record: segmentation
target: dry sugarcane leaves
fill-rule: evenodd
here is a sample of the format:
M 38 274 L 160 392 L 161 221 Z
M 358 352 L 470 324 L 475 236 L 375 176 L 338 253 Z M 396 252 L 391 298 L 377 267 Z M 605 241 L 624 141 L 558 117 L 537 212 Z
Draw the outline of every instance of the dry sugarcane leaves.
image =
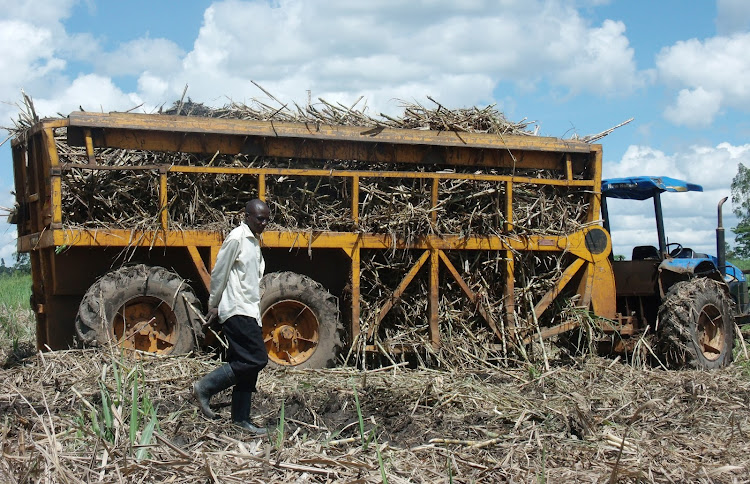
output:
M 750 385 L 744 371 L 747 360 L 718 372 L 648 370 L 593 357 L 535 374 L 524 368 L 506 368 L 474 359 L 442 371 L 421 367 L 409 369 L 401 364 L 365 371 L 348 368 L 321 370 L 263 370 L 253 402 L 253 421 L 272 430 L 268 438 L 252 438 L 228 424 L 230 393 L 214 396 L 222 420 L 204 420 L 188 395 L 193 380 L 222 364 L 207 356 L 155 357 L 128 360 L 106 349 L 51 352 L 28 357 L 21 366 L 0 370 L 0 447 L 0 474 L 9 482 L 192 482 L 210 480 L 217 482 L 380 482 L 385 474 L 389 482 L 475 482 L 538 482 L 540 476 L 551 482 L 748 482 L 750 463 L 746 436 L 750 423 Z M 158 423 L 153 433 L 147 430 L 152 419 Z

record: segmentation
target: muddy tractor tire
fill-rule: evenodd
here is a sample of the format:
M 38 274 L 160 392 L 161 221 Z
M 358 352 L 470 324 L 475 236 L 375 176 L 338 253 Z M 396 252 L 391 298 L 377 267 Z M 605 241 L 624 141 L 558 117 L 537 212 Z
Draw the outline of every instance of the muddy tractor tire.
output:
M 125 349 L 161 354 L 183 354 L 193 350 L 197 342 L 197 336 L 201 331 L 201 306 L 192 289 L 182 277 L 164 268 L 140 264 L 120 268 L 103 276 L 88 289 L 81 302 L 75 324 L 77 336 L 82 344 L 88 346 L 98 346 L 113 342 Z
M 338 301 L 320 284 L 306 276 L 292 272 L 276 272 L 265 275 L 261 282 L 261 299 L 262 331 L 269 358 L 269 365 L 279 367 L 314 368 L 323 368 L 333 366 L 343 346 L 343 326 L 341 322 Z
M 688 281 L 680 282 L 671 287 L 659 310 L 657 324 L 660 352 L 665 359 L 668 366 L 675 369 L 687 368 L 700 369 L 719 369 L 732 363 L 734 338 L 734 323 L 731 299 L 717 281 L 705 278 L 695 278 Z

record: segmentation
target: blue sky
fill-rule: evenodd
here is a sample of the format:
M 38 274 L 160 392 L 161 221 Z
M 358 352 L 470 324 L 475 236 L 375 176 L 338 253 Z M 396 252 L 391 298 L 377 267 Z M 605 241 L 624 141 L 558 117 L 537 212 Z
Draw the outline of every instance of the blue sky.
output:
M 179 98 L 186 83 L 191 99 L 213 105 L 266 97 L 250 81 L 257 81 L 280 99 L 305 102 L 308 88 L 315 98 L 351 103 L 364 94 L 371 113 L 399 111 L 395 99 L 425 101 L 429 94 L 452 108 L 495 103 L 511 120 L 535 119 L 541 134 L 566 138 L 597 133 L 632 117 L 636 119 L 603 139 L 605 176 L 667 175 L 703 184 L 705 191 L 699 194 L 676 194 L 663 196 L 669 240 L 713 253 L 716 204 L 728 191 L 739 162 L 750 166 L 750 2 L 743 0 L 458 0 L 383 0 L 367 2 L 282 0 L 266 1 L 86 1 L 0 0 L 0 102 L 0 126 L 10 126 L 23 90 L 32 96 L 41 114 L 70 113 L 80 105 L 89 110 L 126 110 L 142 103 L 144 112 Z M 615 253 L 628 255 L 633 245 L 656 243 L 650 203 L 613 203 Z M 0 206 L 11 207 L 12 171 L 8 142 L 0 148 Z M 9 261 L 15 247 L 15 228 L 0 220 L 0 256 Z M 735 226 L 736 220 L 727 208 L 724 225 Z

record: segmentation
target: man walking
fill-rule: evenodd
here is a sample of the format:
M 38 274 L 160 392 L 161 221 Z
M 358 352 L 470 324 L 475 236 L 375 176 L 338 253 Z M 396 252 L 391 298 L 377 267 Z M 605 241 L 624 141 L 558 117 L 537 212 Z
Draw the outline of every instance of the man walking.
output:
M 264 435 L 267 429 L 254 426 L 250 421 L 251 395 L 255 391 L 258 374 L 267 364 L 268 358 L 261 331 L 260 296 L 259 284 L 265 268 L 258 238 L 269 221 L 270 211 L 266 203 L 256 198 L 246 204 L 244 222 L 230 232 L 224 241 L 211 274 L 208 321 L 218 317 L 223 326 L 223 332 L 228 342 L 227 359 L 228 363 L 220 367 L 193 384 L 192 393 L 204 415 L 212 419 L 219 418 L 209 407 L 211 396 L 228 388 L 233 385 L 231 412 L 232 422 L 255 435 Z

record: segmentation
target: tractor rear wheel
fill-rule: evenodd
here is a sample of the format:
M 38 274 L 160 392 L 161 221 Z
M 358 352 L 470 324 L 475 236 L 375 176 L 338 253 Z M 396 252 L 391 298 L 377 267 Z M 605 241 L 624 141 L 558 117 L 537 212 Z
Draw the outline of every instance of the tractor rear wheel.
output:
M 333 365 L 343 345 L 343 328 L 336 299 L 320 284 L 306 276 L 292 272 L 277 272 L 267 274 L 261 281 L 261 299 L 262 331 L 269 358 L 269 364 L 279 367 L 318 368 L 325 368 Z
M 707 278 L 695 278 L 690 280 L 677 283 L 669 291 L 658 312 L 657 326 L 659 333 L 661 351 L 670 367 L 677 368 L 714 369 L 725 367 L 731 363 L 734 340 L 734 326 L 731 300 L 718 282 Z
M 115 342 L 124 349 L 161 354 L 183 354 L 194 349 L 201 326 L 201 306 L 192 289 L 183 278 L 168 269 L 140 264 L 121 268 L 104 275 L 89 288 L 80 304 L 75 326 L 78 338 L 85 345 L 97 346 Z

